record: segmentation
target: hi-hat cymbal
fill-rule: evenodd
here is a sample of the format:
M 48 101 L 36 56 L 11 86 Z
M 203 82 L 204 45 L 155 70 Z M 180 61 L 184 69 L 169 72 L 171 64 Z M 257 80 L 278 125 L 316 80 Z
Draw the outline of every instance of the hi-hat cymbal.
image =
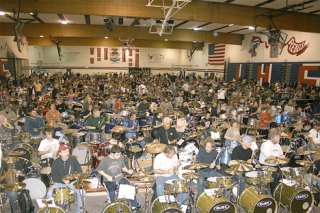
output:
M 126 131 L 126 128 L 123 126 L 117 126 L 113 127 L 110 131 L 111 132 L 121 133 Z
M 273 164 L 278 164 L 276 165 L 281 164 L 285 164 L 289 162 L 289 160 L 284 158 L 272 157 L 273 158 L 269 158 L 265 160 L 266 163 Z
M 236 173 L 236 171 L 232 169 L 228 168 L 229 169 L 225 169 L 225 173 L 232 175 L 235 175 Z
M 253 169 L 253 165 L 245 161 L 241 160 L 231 160 L 228 164 L 229 167 L 234 170 L 240 172 L 251 171 Z
M 309 167 L 313 164 L 312 161 L 308 160 L 297 160 L 296 163 L 304 167 Z
M 23 150 L 20 151 L 8 150 L 4 152 L 6 155 L 15 156 L 21 156 L 27 153 L 25 152 L 27 151 L 21 151 Z
M 200 176 L 200 174 L 198 173 L 189 172 L 187 173 L 182 174 L 182 177 L 189 180 L 194 179 L 198 179 Z
M 74 187 L 77 189 L 86 189 L 84 190 L 91 188 L 91 182 L 89 181 L 84 181 L 86 180 L 82 181 L 81 181 L 74 183 Z
M 211 165 L 207 163 L 195 163 L 193 164 L 192 164 L 185 166 L 185 169 L 188 170 L 196 170 L 209 167 Z
M 142 183 L 147 183 L 154 182 L 156 179 L 156 177 L 152 175 L 150 175 L 142 177 L 139 181 L 144 182 Z
M 157 154 L 163 152 L 167 145 L 165 144 L 157 143 L 154 143 L 146 145 L 146 151 L 151 154 Z
M 277 169 L 273 167 L 269 166 L 261 166 L 260 169 L 267 172 L 273 172 L 277 171 Z
M 16 192 L 22 190 L 26 187 L 26 183 L 22 182 L 16 182 L 18 183 L 8 184 L 4 185 L 4 187 L 7 191 Z
M 77 129 L 65 129 L 61 130 L 61 133 L 64 134 L 72 134 L 77 133 L 80 131 Z

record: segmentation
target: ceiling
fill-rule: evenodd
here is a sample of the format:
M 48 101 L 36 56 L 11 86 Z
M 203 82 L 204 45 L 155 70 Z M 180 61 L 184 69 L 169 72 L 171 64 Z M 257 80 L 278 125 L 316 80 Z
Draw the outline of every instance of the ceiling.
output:
M 320 33 L 320 0 L 201 0 L 194 0 L 179 10 L 173 17 L 173 30 L 172 34 L 159 36 L 158 34 L 152 34 L 148 33 L 150 26 L 159 19 L 163 20 L 164 16 L 159 7 L 147 7 L 146 3 L 151 1 L 155 4 L 160 0 L 115 0 L 54 0 L 23 0 L 20 7 L 19 19 L 23 22 L 33 19 L 32 23 L 27 23 L 23 28 L 23 35 L 28 36 L 30 45 L 53 45 L 49 38 L 58 36 L 66 38 L 63 45 L 79 45 L 110 44 L 119 45 L 119 40 L 130 40 L 136 46 L 156 47 L 191 48 L 193 42 L 208 42 L 232 44 L 240 44 L 244 34 L 276 27 L 282 29 Z M 0 0 L 0 11 L 6 11 L 5 15 L 0 16 L 0 35 L 14 35 L 15 17 L 14 11 L 18 11 L 19 0 L 6 1 Z M 112 32 L 106 28 L 105 18 L 112 18 Z M 66 20 L 68 24 L 62 25 L 61 20 Z M 248 28 L 253 25 L 253 29 Z

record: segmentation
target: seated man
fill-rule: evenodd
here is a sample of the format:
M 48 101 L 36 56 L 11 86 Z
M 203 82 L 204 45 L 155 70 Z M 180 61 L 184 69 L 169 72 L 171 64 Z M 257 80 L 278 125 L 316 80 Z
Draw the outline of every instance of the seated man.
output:
M 172 145 L 168 145 L 164 150 L 164 151 L 156 156 L 154 160 L 154 164 L 153 167 L 156 178 L 156 190 L 157 196 L 161 196 L 165 195 L 165 186 L 167 181 L 170 180 L 179 179 L 178 173 L 179 167 L 179 161 L 176 153 L 176 149 Z M 180 204 L 183 204 L 186 198 L 186 194 L 185 193 L 182 193 L 178 194 L 178 200 Z
M 163 126 L 159 127 L 157 130 L 156 141 L 165 144 L 174 144 L 176 143 L 178 138 L 179 138 L 175 128 L 173 127 L 171 127 L 172 119 L 168 117 L 165 117 L 163 120 Z
M 204 184 L 206 179 L 210 177 L 220 177 L 223 175 L 217 170 L 220 170 L 220 165 L 218 164 L 220 161 L 220 157 L 218 152 L 214 149 L 214 145 L 212 141 L 210 140 L 206 140 L 204 146 L 204 148 L 200 149 L 197 155 L 197 163 L 207 163 L 209 164 L 209 168 L 204 168 L 199 171 L 200 172 L 200 176 L 198 180 L 198 197 L 204 190 Z
M 89 135 L 88 133 L 87 135 L 86 141 L 91 141 L 91 135 L 94 133 L 99 133 L 100 141 L 100 142 L 104 142 L 106 141 L 104 132 L 106 121 L 107 120 L 106 117 L 101 117 L 101 111 L 100 113 L 99 109 L 96 108 L 94 109 L 93 110 L 93 114 L 88 117 L 85 124 L 86 127 L 89 131 Z
M 139 127 L 139 123 L 137 119 L 136 118 L 136 114 L 132 113 L 134 114 L 131 114 L 130 118 L 126 118 L 123 122 L 123 126 L 126 127 L 126 131 L 125 135 L 128 140 L 137 138 L 137 132 Z
M 25 119 L 25 131 L 29 133 L 31 136 L 32 137 L 42 137 L 42 132 L 45 128 L 45 122 L 43 118 L 39 116 L 38 115 L 37 111 L 34 109 L 33 109 L 30 114 L 30 116 L 27 116 Z
M 53 196 L 53 190 L 56 189 L 56 190 L 63 187 L 67 187 L 75 192 L 77 196 L 77 208 L 75 212 L 80 213 L 82 208 L 82 200 L 81 195 L 85 200 L 85 191 L 83 190 L 75 189 L 74 183 L 69 180 L 64 179 L 66 176 L 74 174 L 82 173 L 82 170 L 80 165 L 78 161 L 75 157 L 71 156 L 70 155 L 70 148 L 66 145 L 64 144 L 59 147 L 59 156 L 58 158 L 54 160 L 52 167 L 52 179 L 54 183 L 48 190 L 47 194 L 47 198 L 52 198 Z
M 38 155 L 41 155 L 41 159 L 52 158 L 56 158 L 59 149 L 59 145 L 60 145 L 58 140 L 53 138 L 53 134 L 54 130 L 52 129 L 46 129 L 45 132 L 45 139 L 43 139 L 40 143 L 38 150 Z
M 99 165 L 97 169 L 97 170 L 101 176 L 102 174 L 104 183 L 109 193 L 109 201 L 111 202 L 115 202 L 116 198 L 116 192 L 120 184 L 129 184 L 129 182 L 124 176 L 122 172 L 125 172 L 132 175 L 133 171 L 128 169 L 127 168 L 124 161 L 124 157 L 121 154 L 121 149 L 119 146 L 115 145 L 110 149 L 110 154 L 103 159 L 102 160 Z M 130 200 L 130 201 L 132 208 L 139 208 L 139 205 L 135 198 L 134 200 Z

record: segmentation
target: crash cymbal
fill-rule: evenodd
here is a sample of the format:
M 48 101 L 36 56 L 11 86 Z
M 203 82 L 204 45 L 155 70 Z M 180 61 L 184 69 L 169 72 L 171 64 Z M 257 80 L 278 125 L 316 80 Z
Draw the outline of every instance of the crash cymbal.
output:
M 200 174 L 198 173 L 189 172 L 187 173 L 182 174 L 183 178 L 190 180 L 194 179 L 198 179 L 200 176 Z
M 245 161 L 241 160 L 231 160 L 228 164 L 229 167 L 234 170 L 240 172 L 251 171 L 253 169 L 253 165 Z
M 225 169 L 225 173 L 232 175 L 235 175 L 236 173 L 236 171 L 232 169 L 228 168 L 229 169 Z
M 80 131 L 77 129 L 64 129 L 60 131 L 62 134 L 72 134 L 77 133 Z
M 272 164 L 278 164 L 276 165 L 281 164 L 285 164 L 289 162 L 289 160 L 284 158 L 272 157 L 273 158 L 268 158 L 264 161 L 267 163 Z
M 90 188 L 91 188 L 91 182 L 89 181 L 82 181 L 74 183 L 74 187 L 77 189 L 82 189 L 86 190 Z
M 16 162 L 17 158 L 15 157 L 6 157 L 2 159 L 8 164 L 14 164 Z
M 278 170 L 276 168 L 269 166 L 261 166 L 260 169 L 267 172 L 275 172 Z
M 304 167 L 309 167 L 314 163 L 312 161 L 308 160 L 297 160 L 296 163 Z
M 17 151 L 12 150 L 8 150 L 4 152 L 6 155 L 15 156 L 21 156 L 27 153 L 25 152 L 27 151 L 21 151 L 23 150 Z
M 200 169 L 209 167 L 210 164 L 206 163 L 196 163 L 192 164 L 185 166 L 185 169 L 188 170 L 198 170 Z
M 311 154 L 315 154 L 316 152 L 315 150 L 305 150 L 304 152 L 300 153 L 301 155 L 311 155 Z M 299 153 L 298 154 L 299 154 Z
M 151 154 L 157 154 L 163 152 L 167 145 L 166 144 L 156 143 L 152 143 L 147 145 L 146 146 L 146 151 Z
M 6 189 L 8 191 L 15 192 L 23 190 L 26 186 L 26 183 L 22 182 L 17 182 L 19 183 L 8 184 L 4 185 L 4 189 Z

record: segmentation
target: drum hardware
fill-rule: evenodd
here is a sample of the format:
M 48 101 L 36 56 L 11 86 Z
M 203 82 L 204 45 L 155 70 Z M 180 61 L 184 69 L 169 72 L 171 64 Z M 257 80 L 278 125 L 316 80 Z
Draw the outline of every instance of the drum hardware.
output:
M 71 174 L 64 177 L 63 180 L 67 180 L 71 181 L 74 180 L 85 179 L 90 177 L 90 173 L 78 173 L 74 174 Z
M 90 188 L 91 186 L 91 182 L 89 181 L 83 180 L 84 177 L 87 177 L 87 174 L 85 174 L 80 175 L 78 180 L 74 183 L 75 188 L 80 190 L 82 206 L 81 211 L 83 213 L 87 213 L 87 211 L 85 210 L 84 195 L 85 197 L 84 192 L 81 192 L 81 190 L 86 190 Z
M 135 161 L 142 156 L 143 152 L 142 146 L 138 143 L 128 143 L 125 148 L 125 152 L 128 158 L 130 159 L 131 163 L 129 164 L 135 172 L 137 170 L 136 165 L 136 163 L 141 170 L 139 163 L 139 162 Z

